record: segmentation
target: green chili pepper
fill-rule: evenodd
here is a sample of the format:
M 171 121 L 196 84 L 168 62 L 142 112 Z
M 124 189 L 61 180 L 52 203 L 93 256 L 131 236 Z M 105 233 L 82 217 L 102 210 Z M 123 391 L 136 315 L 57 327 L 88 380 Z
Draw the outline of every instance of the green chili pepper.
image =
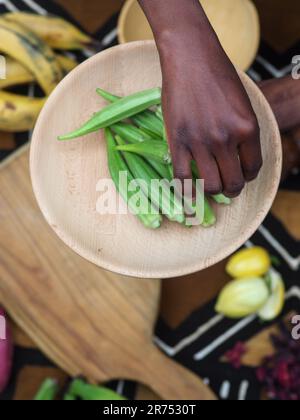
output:
M 166 164 L 166 165 L 171 163 L 171 158 L 168 146 L 165 142 L 163 142 L 156 140 L 150 140 L 152 141 L 147 141 L 137 144 L 129 144 L 115 147 L 117 150 L 121 151 L 134 153 L 140 155 L 144 157 L 149 158 L 156 160 L 161 163 Z
M 100 111 L 94 114 L 93 117 L 80 128 L 73 132 L 59 137 L 58 140 L 67 140 L 82 136 L 98 130 L 98 129 L 107 127 L 115 123 L 130 117 L 143 111 L 152 106 L 160 103 L 161 99 L 161 89 L 156 88 L 134 94 L 121 99 L 116 102 L 112 103 Z
M 114 138 L 110 129 L 106 128 L 105 131 L 105 135 L 107 143 L 108 155 L 108 160 L 109 170 L 116 187 L 120 194 L 130 206 L 130 199 L 134 196 L 134 192 L 129 190 L 128 186 L 134 179 L 120 153 L 116 149 L 116 143 Z M 160 227 L 162 220 L 161 214 L 152 214 L 150 211 L 147 215 L 141 212 L 136 213 L 136 209 L 132 208 L 133 212 L 147 228 L 155 229 Z M 121 190 L 122 186 L 120 184 L 120 172 L 126 172 L 128 185 L 126 190 Z M 151 204 L 147 198 L 149 204 L 149 208 L 151 208 Z
M 44 381 L 34 398 L 35 401 L 48 400 L 54 400 L 59 390 L 58 384 L 56 380 L 52 379 L 49 378 Z
M 87 384 L 87 383 L 80 379 L 75 379 L 71 384 L 69 389 L 68 394 L 83 400 L 92 400 L 97 401 L 104 400 L 108 401 L 119 400 L 126 400 L 126 399 L 113 391 L 105 387 L 101 387 L 94 385 Z
M 141 188 L 147 195 L 151 191 L 150 201 L 162 210 L 162 212 L 169 220 L 181 223 L 185 222 L 185 218 L 182 201 L 177 198 L 166 183 L 162 180 L 161 180 L 159 189 L 153 188 L 152 180 L 160 180 L 159 176 L 152 167 L 139 156 L 128 152 L 124 152 L 124 156 L 129 168 L 135 179 L 145 181 L 140 183 Z M 116 140 L 119 145 L 125 145 L 126 143 L 121 137 L 117 135 Z

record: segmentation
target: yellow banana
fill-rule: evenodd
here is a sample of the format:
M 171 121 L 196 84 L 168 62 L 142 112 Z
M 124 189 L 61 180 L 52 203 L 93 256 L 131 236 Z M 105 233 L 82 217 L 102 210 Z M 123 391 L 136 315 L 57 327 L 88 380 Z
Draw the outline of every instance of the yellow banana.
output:
M 4 91 L 0 91 L 0 130 L 10 132 L 20 132 L 30 130 L 34 127 L 35 122 L 47 98 L 31 98 L 24 96 L 17 95 Z
M 63 73 L 54 53 L 48 45 L 25 27 L 18 23 L 1 16 L 0 19 L 0 51 L 14 58 L 20 62 L 32 73 L 47 95 L 51 92 L 62 78 L 63 77 Z
M 10 57 L 6 57 L 6 79 L 0 79 L 0 89 L 6 88 L 12 86 L 30 83 L 30 82 L 34 82 L 35 78 L 33 74 L 25 67 L 21 63 Z M 61 55 L 55 55 L 65 75 L 73 69 L 79 64 L 74 60 L 68 57 Z
M 42 16 L 30 13 L 22 12 L 15 12 L 4 15 L 11 19 L 26 26 L 37 35 L 50 45 L 53 49 L 64 49 L 71 50 L 82 49 L 94 43 L 91 37 L 87 35 L 68 22 L 61 18 L 54 16 Z
M 57 54 L 57 59 L 59 63 L 65 74 L 67 74 L 71 71 L 78 65 L 77 61 L 69 57 L 67 57 L 63 55 Z

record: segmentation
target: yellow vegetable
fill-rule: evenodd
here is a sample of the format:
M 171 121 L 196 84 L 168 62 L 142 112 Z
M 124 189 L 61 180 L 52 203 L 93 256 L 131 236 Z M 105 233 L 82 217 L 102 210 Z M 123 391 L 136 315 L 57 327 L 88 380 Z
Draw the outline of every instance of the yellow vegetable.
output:
M 266 303 L 269 297 L 269 291 L 265 280 L 261 278 L 251 277 L 231 281 L 221 292 L 220 294 L 215 308 L 217 312 L 231 318 L 242 318 L 255 313 L 261 309 Z
M 235 254 L 229 261 L 226 268 L 227 273 L 231 276 L 235 278 L 255 277 L 259 277 L 265 275 L 269 270 L 271 266 L 271 261 L 270 257 L 268 253 L 264 248 L 258 247 L 254 247 L 242 250 Z
M 282 311 L 285 303 L 285 285 L 281 276 L 278 272 L 271 268 L 269 275 L 271 294 L 265 305 L 259 310 L 258 314 L 261 319 L 265 321 L 270 321 L 278 317 Z

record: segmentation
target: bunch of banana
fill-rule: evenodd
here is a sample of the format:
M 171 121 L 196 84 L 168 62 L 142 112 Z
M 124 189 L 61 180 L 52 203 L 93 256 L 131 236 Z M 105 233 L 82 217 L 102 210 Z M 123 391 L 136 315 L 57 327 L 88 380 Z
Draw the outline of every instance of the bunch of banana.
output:
M 10 57 L 6 57 L 6 79 L 0 79 L 0 89 L 6 88 L 19 85 L 26 84 L 36 81 L 34 75 L 25 67 L 21 63 Z M 71 58 L 61 55 L 57 54 L 56 58 L 62 69 L 65 76 L 67 74 L 77 66 L 77 62 Z
M 31 13 L 21 12 L 16 13 L 10 13 L 6 15 L 9 19 L 26 26 L 33 32 L 42 39 L 50 46 L 55 49 L 74 50 L 90 47 L 96 47 L 98 43 L 73 25 L 61 18 L 49 15 L 45 16 L 36 15 Z
M 3 91 L 0 91 L 0 130 L 9 132 L 28 131 L 32 129 L 39 114 L 47 98 L 32 98 L 24 96 L 18 95 Z
M 0 90 L 14 86 L 34 82 L 39 84 L 45 93 L 46 98 L 30 98 L 17 95 L 1 90 L 0 91 L 0 130 L 11 132 L 26 131 L 32 129 L 39 113 L 44 104 L 47 97 L 65 75 L 77 65 L 76 61 L 63 55 L 57 54 L 52 50 L 74 50 L 89 47 L 98 47 L 97 42 L 79 30 L 73 25 L 58 17 L 50 16 L 41 16 L 29 13 L 17 12 L 0 15 L 0 54 L 6 55 L 6 79 L 0 81 Z
M 63 76 L 62 70 L 58 62 L 52 49 L 32 32 L 30 32 L 25 26 L 11 20 L 7 17 L 0 17 L 0 51 L 14 58 L 19 61 L 32 72 L 36 79 L 43 89 L 46 94 L 49 94 L 56 86 L 62 78 Z

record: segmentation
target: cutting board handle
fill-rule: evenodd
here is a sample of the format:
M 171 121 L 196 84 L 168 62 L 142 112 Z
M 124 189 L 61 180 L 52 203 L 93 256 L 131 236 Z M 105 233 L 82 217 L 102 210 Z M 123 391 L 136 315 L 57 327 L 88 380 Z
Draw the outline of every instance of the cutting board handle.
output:
M 153 350 L 147 359 L 148 371 L 146 375 L 148 384 L 159 396 L 165 400 L 216 400 L 217 398 L 211 389 L 196 375 L 187 369 L 163 354 L 160 350 L 153 346 Z

